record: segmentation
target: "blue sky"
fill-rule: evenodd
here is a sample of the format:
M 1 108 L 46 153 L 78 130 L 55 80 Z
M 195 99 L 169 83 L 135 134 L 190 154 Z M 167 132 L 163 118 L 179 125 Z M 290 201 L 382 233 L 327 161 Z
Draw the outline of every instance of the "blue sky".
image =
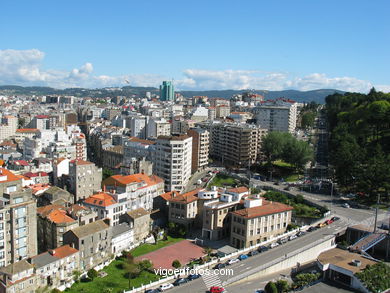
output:
M 337 88 L 347 90 L 365 91 L 373 86 L 386 91 L 390 91 L 390 19 L 387 14 L 390 10 L 390 1 L 314 1 L 310 0 L 258 1 L 218 1 L 168 1 L 147 0 L 141 1 L 13 1 L 3 0 L 0 5 L 2 15 L 0 19 L 0 84 L 43 85 L 58 87 L 79 86 L 92 87 L 125 85 L 124 79 L 132 85 L 156 86 L 164 79 L 174 79 L 177 87 L 184 89 L 203 89 L 250 88 L 276 90 L 291 88 L 306 90 L 317 88 Z

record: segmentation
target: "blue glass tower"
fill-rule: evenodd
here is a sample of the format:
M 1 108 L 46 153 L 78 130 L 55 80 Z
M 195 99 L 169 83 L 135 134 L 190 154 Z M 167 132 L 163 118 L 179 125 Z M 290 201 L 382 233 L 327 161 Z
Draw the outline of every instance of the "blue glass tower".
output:
M 174 87 L 171 81 L 163 81 L 162 85 L 160 85 L 160 100 L 165 101 L 174 101 Z

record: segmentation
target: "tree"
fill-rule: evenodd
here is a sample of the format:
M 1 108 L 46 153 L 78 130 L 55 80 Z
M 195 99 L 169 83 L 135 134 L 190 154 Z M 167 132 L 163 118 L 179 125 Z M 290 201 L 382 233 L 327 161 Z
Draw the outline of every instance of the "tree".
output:
M 314 125 L 316 114 L 315 112 L 311 111 L 306 111 L 302 113 L 301 118 L 301 126 L 303 129 L 312 128 Z
M 51 293 L 61 293 L 62 291 L 56 288 L 55 288 L 51 290 Z
M 275 284 L 278 292 L 281 293 L 288 292 L 289 288 L 289 285 L 287 281 L 285 280 L 278 280 Z
M 124 268 L 126 272 L 128 280 L 128 284 L 130 290 L 131 287 L 131 279 L 138 277 L 140 275 L 141 271 L 138 265 L 133 262 L 125 262 L 124 264 Z
M 73 279 L 77 284 L 79 281 L 80 277 L 82 274 L 80 271 L 76 270 L 75 269 L 72 273 L 73 277 Z
M 94 269 L 90 269 L 87 273 L 88 278 L 93 281 L 97 276 L 98 278 L 98 272 Z
M 212 254 L 213 249 L 209 247 L 205 247 L 203 250 L 204 253 L 208 256 L 210 256 L 211 252 Z
M 275 283 L 271 281 L 267 283 L 264 289 L 265 292 L 268 293 L 278 293 L 278 291 Z
M 143 270 L 150 271 L 153 266 L 152 262 L 151 261 L 146 259 L 147 260 L 143 260 L 137 263 L 138 267 L 139 267 L 140 271 L 145 271 Z
M 104 180 L 114 175 L 114 174 L 112 170 L 107 168 L 103 168 L 103 172 L 102 176 L 103 174 L 102 178 L 103 176 L 102 180 Z
M 172 266 L 177 269 L 181 267 L 181 265 L 180 261 L 176 259 L 176 261 L 175 259 L 172 263 Z

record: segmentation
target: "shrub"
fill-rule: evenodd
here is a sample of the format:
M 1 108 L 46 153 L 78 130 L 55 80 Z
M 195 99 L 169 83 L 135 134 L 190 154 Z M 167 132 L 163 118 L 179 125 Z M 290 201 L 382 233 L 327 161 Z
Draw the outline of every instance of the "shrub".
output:
M 267 283 L 264 289 L 266 293 L 278 293 L 278 290 L 275 283 L 271 281 Z
M 87 273 L 88 278 L 92 280 L 93 282 L 93 278 L 94 280 L 97 276 L 98 278 L 98 272 L 94 269 L 90 269 Z
M 172 266 L 177 269 L 181 267 L 181 265 L 180 261 L 176 259 L 176 261 L 175 259 L 172 263 Z

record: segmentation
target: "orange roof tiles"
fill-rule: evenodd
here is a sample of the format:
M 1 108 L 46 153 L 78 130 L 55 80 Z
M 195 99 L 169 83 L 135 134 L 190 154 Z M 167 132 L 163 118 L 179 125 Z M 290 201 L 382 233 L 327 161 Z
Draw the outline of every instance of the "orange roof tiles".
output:
M 247 187 L 241 186 L 242 187 L 230 188 L 232 189 L 227 189 L 228 192 L 237 193 L 242 193 L 249 192 L 249 191 Z
M 97 193 L 99 194 L 95 194 L 85 199 L 84 202 L 85 203 L 97 206 L 106 207 L 117 203 L 115 199 L 110 195 L 106 193 Z
M 74 222 L 75 220 L 67 215 L 65 210 L 55 210 L 48 214 L 47 219 L 55 223 L 67 223 Z
M 39 132 L 39 129 L 33 128 L 24 128 L 20 129 L 17 129 L 16 132 L 19 133 L 32 133 Z
M 91 162 L 79 159 L 75 159 L 75 160 L 70 161 L 70 163 L 75 163 L 77 165 L 85 165 L 94 164 Z
M 70 245 L 64 245 L 55 249 L 49 250 L 49 251 L 54 257 L 61 258 L 67 257 L 78 252 L 78 250 L 69 246 Z
M 254 218 L 283 212 L 293 210 L 293 207 L 277 202 L 268 202 L 267 204 L 260 206 L 249 208 L 238 210 L 231 213 L 235 215 L 247 218 Z
M 21 178 L 20 178 L 16 175 L 7 169 L 3 168 L 0 168 L 0 178 L 1 176 L 5 176 L 8 177 L 4 180 L 0 181 L 0 183 L 10 182 L 15 181 L 21 180 Z
M 125 186 L 132 183 L 138 183 L 145 182 L 146 186 L 145 187 L 154 185 L 159 183 L 162 182 L 162 179 L 155 175 L 151 176 L 146 175 L 146 174 L 139 173 L 137 174 L 129 175 L 125 176 L 121 175 L 115 175 L 110 177 L 103 181 L 103 185 L 105 186 L 110 185 L 114 185 Z
M 199 188 L 183 194 L 176 194 L 173 192 L 168 200 L 168 201 L 179 202 L 190 203 L 195 201 L 198 199 L 197 194 L 201 189 L 202 188 Z

